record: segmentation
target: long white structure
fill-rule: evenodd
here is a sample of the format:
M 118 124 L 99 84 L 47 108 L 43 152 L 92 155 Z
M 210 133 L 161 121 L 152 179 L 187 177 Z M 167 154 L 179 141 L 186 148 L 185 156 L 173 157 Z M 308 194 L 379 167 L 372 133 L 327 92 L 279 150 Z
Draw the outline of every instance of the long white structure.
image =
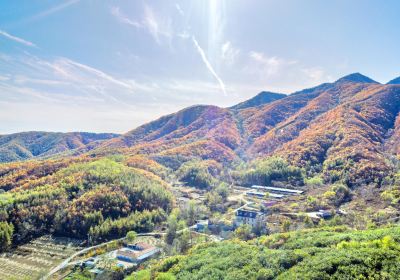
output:
M 254 185 L 250 187 L 258 190 L 270 191 L 269 192 L 284 194 L 288 194 L 286 195 L 293 194 L 301 194 L 305 191 L 290 189 L 273 187 L 266 186 Z

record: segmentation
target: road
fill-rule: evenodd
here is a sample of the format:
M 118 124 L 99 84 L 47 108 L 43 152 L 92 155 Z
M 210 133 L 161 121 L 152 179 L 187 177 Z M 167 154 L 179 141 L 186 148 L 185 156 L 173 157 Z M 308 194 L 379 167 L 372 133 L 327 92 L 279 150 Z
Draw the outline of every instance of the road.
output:
M 76 262 L 70 263 L 72 259 L 73 259 L 78 256 L 84 254 L 93 249 L 99 248 L 106 245 L 116 241 L 121 241 L 125 239 L 125 237 L 117 239 L 116 239 L 103 243 L 89 247 L 83 249 L 75 253 L 66 259 L 61 263 L 57 266 L 55 267 L 44 277 L 41 279 L 48 279 L 53 275 L 66 267 L 71 265 L 76 264 Z M 136 235 L 139 236 L 150 236 L 161 235 L 165 235 L 165 233 L 153 232 L 149 232 L 151 233 L 140 233 Z
M 99 248 L 116 241 L 121 241 L 125 239 L 127 237 L 123 237 L 123 238 L 116 239 L 103 243 L 89 247 L 83 249 L 73 254 L 51 270 L 46 276 L 41 279 L 43 280 L 48 279 L 53 275 L 59 271 L 69 266 L 79 263 L 78 261 L 72 262 L 70 261 L 73 259 L 88 252 L 93 249 Z M 137 236 L 149 236 L 164 235 L 167 233 L 163 232 L 150 232 L 148 233 L 138 233 Z M 205 235 L 209 237 L 214 241 L 220 241 L 216 236 L 195 232 L 200 235 Z M 182 231 L 191 230 L 192 227 L 188 227 L 177 231 L 178 234 L 184 232 Z

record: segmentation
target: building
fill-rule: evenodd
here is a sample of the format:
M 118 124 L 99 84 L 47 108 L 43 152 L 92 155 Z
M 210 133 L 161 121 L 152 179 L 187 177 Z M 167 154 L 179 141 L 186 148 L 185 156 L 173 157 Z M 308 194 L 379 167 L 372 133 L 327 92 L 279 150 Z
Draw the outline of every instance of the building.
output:
M 198 220 L 195 226 L 195 230 L 198 232 L 204 232 L 207 228 L 208 230 L 208 220 L 200 220 L 199 222 Z
M 251 196 L 264 199 L 268 198 L 272 198 L 279 199 L 284 197 L 284 195 L 280 194 L 264 192 L 252 191 L 248 191 L 250 192 L 246 192 L 247 197 L 248 196 Z
M 266 217 L 265 213 L 258 211 L 254 209 L 249 209 L 241 208 L 236 210 L 235 214 L 234 227 L 238 227 L 244 224 L 250 225 L 252 227 L 260 226 L 261 227 L 266 227 Z
M 325 210 L 320 210 L 316 213 L 316 217 L 317 216 L 323 219 L 328 219 L 332 217 L 332 215 L 331 211 Z
M 265 186 L 254 185 L 250 187 L 259 191 L 261 190 L 263 191 L 267 191 L 271 193 L 279 194 L 284 195 L 298 195 L 303 194 L 304 191 L 292 189 L 281 188 Z
M 87 268 L 94 268 L 96 264 L 96 260 L 93 258 L 89 258 L 89 259 L 83 262 L 83 266 Z
M 130 244 L 126 247 L 121 249 L 117 251 L 117 259 L 123 261 L 134 263 L 138 264 L 152 257 L 160 252 L 160 249 L 156 247 L 143 242 L 139 242 L 135 244 Z

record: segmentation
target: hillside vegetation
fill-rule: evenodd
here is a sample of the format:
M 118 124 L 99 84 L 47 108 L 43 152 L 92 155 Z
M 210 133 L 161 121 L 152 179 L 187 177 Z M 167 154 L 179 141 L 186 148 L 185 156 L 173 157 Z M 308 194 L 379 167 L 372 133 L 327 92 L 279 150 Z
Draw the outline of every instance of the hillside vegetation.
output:
M 400 141 L 400 85 L 395 81 L 384 86 L 356 72 L 333 83 L 327 83 L 287 95 L 265 92 L 230 108 L 202 105 L 193 106 L 141 126 L 122 135 L 77 133 L 51 133 L 33 132 L 0 136 L 0 171 L 0 250 L 4 251 L 14 245 L 23 244 L 36 237 L 51 233 L 83 239 L 90 245 L 124 236 L 128 231 L 145 232 L 166 228 L 168 252 L 187 253 L 167 260 L 142 273 L 161 279 L 350 279 L 395 279 L 399 272 L 400 227 L 373 229 L 399 219 L 400 213 Z M 270 233 L 285 232 L 254 238 L 265 232 L 242 229 L 230 234 L 248 241 L 235 240 L 201 245 L 189 250 L 189 234 L 185 231 L 177 235 L 177 230 L 195 224 L 196 220 L 206 218 L 214 222 L 227 222 L 236 208 L 250 201 L 242 187 L 254 184 L 302 189 L 302 195 L 283 197 L 260 207 L 268 212 L 267 220 Z M 323 209 L 332 214 L 332 221 L 321 223 L 315 213 Z M 342 226 L 324 229 L 323 225 Z M 172 192 L 180 198 L 176 204 Z M 178 204 L 182 211 L 175 209 Z
M 48 157 L 82 148 L 92 147 L 93 148 L 101 142 L 118 136 L 117 134 L 107 133 L 102 133 L 98 134 L 81 132 L 67 133 L 39 132 L 25 132 L 6 135 L 0 135 L 0 162 L 9 162 L 44 157 Z
M 200 279 L 236 279 L 308 279 L 396 279 L 400 272 L 400 227 L 393 227 L 361 231 L 354 231 L 344 227 L 337 227 L 333 228 L 323 228 L 265 236 L 246 242 L 237 240 L 206 244 L 195 247 L 187 255 L 171 257 L 153 268 L 149 272 L 153 279 Z
M 400 86 L 395 83 L 382 85 L 363 75 L 356 73 L 344 77 L 333 83 L 328 83 L 287 95 L 264 92 L 249 100 L 227 109 L 204 105 L 190 107 L 147 124 L 102 144 L 92 152 L 98 154 L 117 149 L 123 149 L 128 153 L 146 154 L 160 163 L 176 169 L 183 163 L 192 159 L 215 160 L 230 168 L 244 161 L 276 155 L 285 158 L 292 164 L 304 169 L 310 177 L 321 172 L 327 182 L 344 181 L 351 187 L 374 183 L 379 185 L 385 176 L 395 167 L 390 159 L 398 154 L 399 138 Z
M 3 248 L 11 245 L 10 232 L 13 237 L 13 242 L 17 244 L 43 234 L 52 233 L 85 239 L 89 237 L 89 241 L 93 243 L 122 236 L 131 229 L 139 232 L 152 230 L 157 224 L 165 219 L 166 215 L 172 208 L 173 199 L 168 186 L 160 177 L 148 171 L 127 166 L 133 162 L 120 157 L 110 158 L 94 159 L 80 158 L 73 161 L 47 161 L 45 165 L 40 162 L 27 162 L 22 164 L 5 164 L 0 167 L 2 177 L 1 188 L 9 191 L 0 194 L 0 212 L 2 223 L 0 227 L 0 241 Z

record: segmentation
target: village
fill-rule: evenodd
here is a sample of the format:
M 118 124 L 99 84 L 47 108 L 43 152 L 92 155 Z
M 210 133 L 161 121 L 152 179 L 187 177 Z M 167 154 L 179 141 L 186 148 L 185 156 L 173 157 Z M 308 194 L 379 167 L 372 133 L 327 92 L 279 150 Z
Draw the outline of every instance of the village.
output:
M 271 214 L 271 208 L 283 199 L 300 197 L 304 195 L 304 190 L 267 186 L 253 185 L 249 187 L 233 186 L 227 198 L 227 204 L 231 206 L 225 213 L 217 217 L 205 217 L 197 220 L 186 228 L 180 230 L 180 232 L 186 231 L 190 233 L 192 244 L 195 244 L 192 237 L 201 237 L 208 241 L 212 240 L 216 242 L 232 238 L 236 229 L 240 227 L 245 227 L 259 235 L 270 233 L 273 225 L 268 222 L 268 218 Z M 153 260 L 161 259 L 167 256 L 164 238 L 166 233 L 161 228 L 158 232 L 137 234 L 132 238 L 126 237 L 84 249 L 73 256 L 54 269 L 49 275 L 51 280 L 67 276 L 75 270 L 85 270 L 95 275 L 114 269 L 120 270 L 126 273 L 137 270 Z M 194 201 L 200 205 L 204 204 L 206 191 L 177 184 L 174 188 L 178 207 L 183 211 L 188 207 L 189 203 Z M 317 221 L 321 219 L 329 219 L 333 214 L 325 209 L 320 211 L 305 213 L 311 218 Z M 297 213 L 285 213 L 289 216 Z
M 304 196 L 304 190 L 267 186 L 253 185 L 249 187 L 237 186 L 233 186 L 227 199 L 230 206 L 238 205 L 224 214 L 217 218 L 207 218 L 199 220 L 191 228 L 198 232 L 212 234 L 219 237 L 221 240 L 230 238 L 235 230 L 241 226 L 246 225 L 252 230 L 260 234 L 266 234 L 271 232 L 271 224 L 268 223 L 268 218 L 271 213 L 271 207 L 282 201 L 282 199 Z M 204 203 L 205 197 L 200 190 L 188 187 L 188 188 L 181 187 L 181 192 L 178 196 L 178 200 L 181 208 L 187 207 L 188 202 L 194 200 L 200 203 Z M 333 215 L 332 211 L 324 209 L 311 212 L 305 212 L 306 215 L 316 222 L 322 219 L 330 219 Z M 279 213 L 290 217 L 299 215 L 299 213 L 286 212 L 288 213 Z

